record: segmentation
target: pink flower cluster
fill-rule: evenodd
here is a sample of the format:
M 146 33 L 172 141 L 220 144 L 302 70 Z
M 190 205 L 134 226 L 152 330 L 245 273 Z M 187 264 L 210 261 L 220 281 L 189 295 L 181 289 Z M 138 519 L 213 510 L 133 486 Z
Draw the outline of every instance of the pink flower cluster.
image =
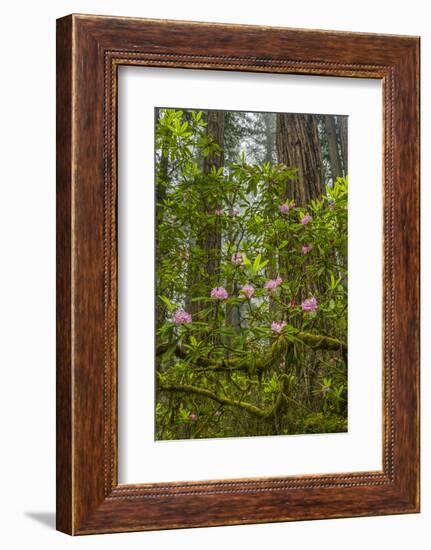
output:
M 285 203 L 279 206 L 279 211 L 282 213 L 288 213 L 290 208 L 289 204 L 287 203 Z
M 309 223 L 313 219 L 311 215 L 307 214 L 303 216 L 301 220 L 301 224 L 305 225 Z
M 286 325 L 286 323 L 285 321 L 279 322 L 275 322 L 274 320 L 271 325 L 271 329 L 275 332 L 279 334 Z
M 223 208 L 219 208 L 215 209 L 215 212 L 214 212 L 216 216 L 222 216 L 224 213 Z
M 250 284 L 247 284 L 242 287 L 241 292 L 248 298 L 246 299 L 251 299 L 255 292 L 255 288 Z
M 244 261 L 245 255 L 246 254 L 239 252 L 233 254 L 231 260 L 233 264 L 237 266 L 244 265 Z
M 304 312 L 313 312 L 317 310 L 318 304 L 316 299 L 314 296 L 310 298 L 305 300 L 301 303 L 301 307 Z
M 307 244 L 309 245 L 303 245 L 302 248 L 302 253 L 305 255 L 309 253 L 313 248 L 313 245 L 311 244 Z
M 178 310 L 175 314 L 173 319 L 173 323 L 179 325 L 184 324 L 188 324 L 192 323 L 192 315 L 189 313 L 183 310 Z
M 228 293 L 224 287 L 216 287 L 211 290 L 211 295 L 210 293 L 211 298 L 222 301 L 227 299 L 228 297 Z
M 264 288 L 268 290 L 272 293 L 275 292 L 276 288 L 281 285 L 283 281 L 281 277 L 278 276 L 276 279 L 270 280 L 265 283 Z
M 198 421 L 197 420 L 197 415 L 193 413 L 190 413 L 188 416 L 188 420 L 192 422 Z

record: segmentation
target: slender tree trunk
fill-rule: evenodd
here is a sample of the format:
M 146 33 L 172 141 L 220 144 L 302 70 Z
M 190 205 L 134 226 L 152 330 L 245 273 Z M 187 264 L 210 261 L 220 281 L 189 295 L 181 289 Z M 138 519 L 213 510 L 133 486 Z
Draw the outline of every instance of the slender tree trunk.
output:
M 344 170 L 338 133 L 337 123 L 334 115 L 325 115 L 324 119 L 328 149 L 328 154 L 330 162 L 332 179 L 334 182 L 339 177 L 344 177 Z
M 169 161 L 166 152 L 165 148 L 160 149 L 160 161 L 156 164 L 157 168 L 156 175 L 156 203 L 163 203 L 166 197 L 167 182 L 168 174 Z M 159 208 L 156 212 L 157 223 L 161 223 L 162 219 L 163 212 L 163 208 Z M 156 107 L 155 112 L 155 122 L 157 125 L 160 115 L 160 109 Z
M 163 204 L 167 194 L 169 160 L 164 147 L 160 151 L 160 160 L 156 165 L 157 169 L 156 174 L 156 188 L 155 192 L 156 196 L 156 204 Z M 165 320 L 164 314 L 166 309 L 157 299 L 156 302 L 156 326 L 161 326 Z M 163 221 L 164 208 L 156 208 L 156 221 L 157 225 L 161 224 Z M 160 257 L 160 245 L 157 238 L 157 230 L 156 232 L 156 259 Z M 155 108 L 155 125 L 159 121 L 160 115 L 160 108 Z M 157 269 L 155 273 L 159 273 Z
M 220 263 L 221 245 L 221 227 L 220 220 L 217 220 L 215 226 L 204 222 L 201 227 L 195 227 L 197 248 L 203 252 L 201 260 L 197 266 L 197 272 L 189 274 L 189 283 L 194 286 L 197 292 L 189 292 L 193 296 L 202 296 L 202 287 L 216 286 L 218 272 Z M 211 137 L 223 150 L 224 142 L 225 112 L 221 111 L 209 111 L 207 117 L 207 135 Z M 205 175 L 209 176 L 213 167 L 217 170 L 224 165 L 224 153 L 222 152 L 212 153 L 203 159 L 203 171 Z M 201 203 L 201 210 L 204 215 L 204 219 L 207 215 L 214 214 L 214 209 L 220 205 L 212 204 L 210 199 L 202 194 Z M 195 301 L 190 303 L 191 313 L 196 313 L 207 306 L 204 302 Z
M 272 113 L 263 113 L 264 126 L 265 134 L 265 151 L 264 162 L 273 162 L 273 155 L 275 147 L 274 124 L 274 119 L 275 115 Z
M 270 113 L 265 113 L 264 116 L 266 149 L 265 162 L 271 162 L 274 160 L 274 156 L 276 145 L 276 136 L 277 134 L 276 129 L 277 125 L 274 119 L 277 115 Z M 277 276 L 279 271 L 278 258 L 276 253 L 269 258 L 269 262 L 266 269 L 266 274 L 269 279 L 275 279 Z M 272 319 L 277 320 L 278 310 L 277 304 L 274 300 L 270 300 L 269 305 L 269 311 Z M 274 248 L 279 244 L 276 240 L 273 243 Z
M 345 178 L 348 174 L 348 116 L 343 115 L 337 117 L 338 125 L 339 141 L 340 145 L 342 162 L 343 166 L 343 175 Z
M 220 262 L 221 242 L 221 233 L 220 220 L 218 220 L 214 229 L 208 226 L 206 232 L 203 237 L 203 247 L 207 256 L 205 263 L 206 269 L 209 277 L 212 278 L 218 270 Z M 207 135 L 211 137 L 222 149 L 224 146 L 225 111 L 209 111 L 208 116 Z M 217 170 L 224 165 L 224 154 L 222 150 L 220 153 L 213 153 L 204 158 L 204 173 L 209 175 L 213 167 Z M 204 204 L 204 209 L 207 214 L 213 214 L 214 206 L 210 204 L 205 199 Z

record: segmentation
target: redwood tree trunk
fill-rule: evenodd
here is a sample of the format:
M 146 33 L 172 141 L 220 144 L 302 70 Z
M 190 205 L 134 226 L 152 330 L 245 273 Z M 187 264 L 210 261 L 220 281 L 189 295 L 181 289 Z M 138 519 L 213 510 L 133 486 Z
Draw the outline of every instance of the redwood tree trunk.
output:
M 286 187 L 286 199 L 294 199 L 297 206 L 306 207 L 314 199 L 320 198 L 325 192 L 321 146 L 318 130 L 318 120 L 317 115 L 280 113 L 277 117 L 277 133 L 276 138 L 278 161 L 288 166 L 297 168 L 297 180 L 287 182 Z M 283 279 L 289 271 L 289 263 L 288 256 L 280 255 L 278 261 L 280 274 Z M 304 286 L 300 295 L 295 298 L 304 299 L 308 293 L 316 290 Z M 289 241 L 289 233 L 284 237 Z M 281 298 L 286 299 L 283 293 Z
M 322 195 L 325 191 L 324 184 L 320 143 L 316 115 L 281 113 L 277 117 L 277 132 L 276 139 L 278 161 L 290 167 L 296 167 L 298 171 L 298 179 L 294 182 L 288 182 L 286 189 L 286 198 L 293 198 L 298 206 L 305 206 L 312 200 Z

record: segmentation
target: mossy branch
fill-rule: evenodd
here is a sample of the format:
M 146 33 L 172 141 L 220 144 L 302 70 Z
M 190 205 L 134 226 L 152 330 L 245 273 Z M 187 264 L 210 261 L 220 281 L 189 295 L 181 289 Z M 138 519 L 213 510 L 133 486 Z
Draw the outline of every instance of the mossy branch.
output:
M 338 339 L 322 335 L 318 335 L 306 332 L 292 333 L 296 340 L 315 350 L 342 351 L 344 358 L 347 353 L 347 345 Z M 215 360 L 204 356 L 200 356 L 193 360 L 193 364 L 201 368 L 209 369 L 215 371 L 249 370 L 249 366 L 243 358 L 228 359 L 230 358 Z M 281 336 L 275 343 L 282 344 L 272 346 L 270 352 L 258 358 L 256 362 L 256 371 L 262 371 L 269 367 L 272 363 L 275 348 L 279 349 L 288 345 L 288 340 Z M 173 352 L 177 357 L 186 360 L 190 359 L 188 352 L 178 345 Z M 162 344 L 157 347 L 156 355 L 161 356 L 170 348 L 169 344 Z
M 287 401 L 286 394 L 288 386 L 288 378 L 285 374 L 281 376 L 279 382 L 279 392 L 273 406 L 266 409 L 263 409 L 247 402 L 236 400 L 221 396 L 210 390 L 197 386 L 186 384 L 177 384 L 162 382 L 158 374 L 158 384 L 157 386 L 160 391 L 184 393 L 197 395 L 208 398 L 222 405 L 234 407 L 242 409 L 255 416 L 265 419 L 271 419 L 276 415 L 281 414 L 286 405 Z
M 299 332 L 294 336 L 300 340 L 306 345 L 311 348 L 316 349 L 331 351 L 338 351 L 347 352 L 347 345 L 343 342 L 335 338 L 330 337 L 322 335 L 315 334 L 304 332 Z

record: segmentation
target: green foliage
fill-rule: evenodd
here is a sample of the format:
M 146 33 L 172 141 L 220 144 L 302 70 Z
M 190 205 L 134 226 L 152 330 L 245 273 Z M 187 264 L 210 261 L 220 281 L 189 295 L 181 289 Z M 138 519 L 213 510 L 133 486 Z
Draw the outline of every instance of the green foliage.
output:
M 161 109 L 156 126 L 157 231 L 156 236 L 156 306 L 157 370 L 156 439 L 198 438 L 345 431 L 347 427 L 347 369 L 345 344 L 347 337 L 347 179 L 337 179 L 323 195 L 305 207 L 294 206 L 291 187 L 297 176 L 295 168 L 268 162 L 253 163 L 242 153 L 226 166 L 205 171 L 203 159 L 223 155 L 223 149 L 207 134 L 206 112 Z M 227 291 L 228 297 L 222 300 L 211 298 L 211 290 L 220 286 Z M 300 304 L 313 297 L 318 301 L 316 311 L 304 311 Z M 191 314 L 191 322 L 175 322 L 179 310 Z M 264 286 L 279 277 L 281 281 L 271 290 Z M 202 395 L 195 388 L 209 390 L 212 395 Z M 280 324 L 279 332 L 270 327 L 273 322 Z M 247 297 L 246 286 L 253 289 L 253 296 Z M 288 205 L 288 212 L 279 211 L 282 205 Z M 303 223 L 304 216 L 311 216 L 309 223 Z M 244 407 L 244 403 L 254 406 L 256 410 Z

